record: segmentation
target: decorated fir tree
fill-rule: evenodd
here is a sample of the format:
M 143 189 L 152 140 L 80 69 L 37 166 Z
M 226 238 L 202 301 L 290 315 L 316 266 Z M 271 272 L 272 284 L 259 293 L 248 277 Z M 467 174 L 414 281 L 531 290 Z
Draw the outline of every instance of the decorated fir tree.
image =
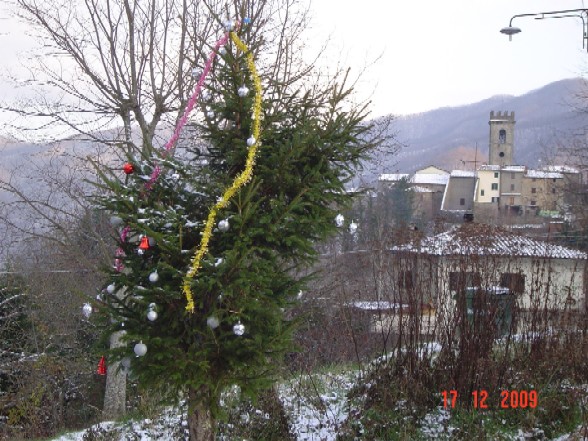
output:
M 366 140 L 365 112 L 347 103 L 350 90 L 342 77 L 341 84 L 311 85 L 301 80 L 299 90 L 258 75 L 254 54 L 259 50 L 255 41 L 247 41 L 247 18 L 218 41 L 201 75 L 189 108 L 198 100 L 191 118 L 198 123 L 199 142 L 205 148 L 183 151 L 174 147 L 186 118 L 180 121 L 177 131 L 164 148 L 149 155 L 129 157 L 123 172 L 102 170 L 103 184 L 109 195 L 98 200 L 101 208 L 110 212 L 117 231 L 118 248 L 103 299 L 103 311 L 109 318 L 108 334 L 124 331 L 124 345 L 111 354 L 128 366 L 139 381 L 161 391 L 170 398 L 186 397 L 189 405 L 188 420 L 192 439 L 214 439 L 215 421 L 221 392 L 229 385 L 239 385 L 243 393 L 253 395 L 271 382 L 284 353 L 291 349 L 291 323 L 285 319 L 285 310 L 292 304 L 305 281 L 296 277 L 297 271 L 313 263 L 316 245 L 336 232 L 335 216 L 351 197 L 343 188 L 374 143 Z

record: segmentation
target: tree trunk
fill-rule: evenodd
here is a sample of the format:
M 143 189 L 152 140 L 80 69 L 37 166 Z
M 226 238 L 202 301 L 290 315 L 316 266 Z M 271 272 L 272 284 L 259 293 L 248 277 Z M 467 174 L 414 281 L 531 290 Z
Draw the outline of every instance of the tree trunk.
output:
M 125 414 L 126 410 L 126 371 L 123 367 L 119 369 L 120 363 L 119 361 L 108 366 L 105 393 L 103 409 L 103 417 L 106 419 L 112 419 L 119 418 Z M 121 341 L 124 331 L 120 331 L 111 335 L 110 342 L 111 349 L 124 345 Z
M 203 386 L 198 390 L 190 390 L 189 395 L 188 420 L 188 424 L 190 436 L 190 441 L 214 441 L 216 438 L 216 426 L 209 403 L 210 397 L 210 392 L 207 386 Z

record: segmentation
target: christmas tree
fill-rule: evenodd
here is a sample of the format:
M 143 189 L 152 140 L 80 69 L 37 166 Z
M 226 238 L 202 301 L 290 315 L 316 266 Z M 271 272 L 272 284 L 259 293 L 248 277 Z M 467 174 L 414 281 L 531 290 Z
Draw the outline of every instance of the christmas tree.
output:
M 227 24 L 228 30 L 217 43 L 199 76 L 198 85 L 178 128 L 164 149 L 137 157 L 129 156 L 123 172 L 101 169 L 102 182 L 109 195 L 99 198 L 99 207 L 111 213 L 118 244 L 101 309 L 109 319 L 106 334 L 124 331 L 123 345 L 110 354 L 129 368 L 139 381 L 165 393 L 170 398 L 186 397 L 189 405 L 188 420 L 192 439 L 214 439 L 215 422 L 221 393 L 227 386 L 238 385 L 243 393 L 253 396 L 259 389 L 270 385 L 285 352 L 291 349 L 292 324 L 284 314 L 306 282 L 296 274 L 317 259 L 316 246 L 337 231 L 335 219 L 341 208 L 349 205 L 351 196 L 344 187 L 375 143 L 366 139 L 365 108 L 357 108 L 347 102 L 351 91 L 343 74 L 340 84 L 310 85 L 301 79 L 298 89 L 260 76 L 256 67 L 257 41 L 247 41 L 250 19 Z M 195 114 L 201 148 L 183 150 L 174 148 L 191 107 L 198 100 Z

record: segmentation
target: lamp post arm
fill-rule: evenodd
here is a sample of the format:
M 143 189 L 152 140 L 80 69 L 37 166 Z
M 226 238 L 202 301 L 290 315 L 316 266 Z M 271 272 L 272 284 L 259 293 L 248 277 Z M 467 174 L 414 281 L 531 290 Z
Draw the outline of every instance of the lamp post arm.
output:
M 509 35 L 509 39 L 511 39 L 513 34 L 519 33 L 521 30 L 512 26 L 513 21 L 515 18 L 526 17 L 535 17 L 535 19 L 558 18 L 579 18 L 582 20 L 583 30 L 583 48 L 588 49 L 588 8 L 580 8 L 578 9 L 570 9 L 553 11 L 536 13 L 530 13 L 518 14 L 511 17 L 508 27 L 501 30 L 502 33 Z
M 574 12 L 582 14 L 586 14 L 588 18 L 588 8 L 581 8 L 579 9 L 573 9 L 553 11 L 536 13 L 532 13 L 518 14 L 513 16 L 510 20 L 509 26 L 512 26 L 512 21 L 516 18 L 523 17 L 538 16 L 542 16 L 539 18 L 545 18 L 545 16 L 564 14 L 572 13 Z
M 529 17 L 534 16 L 541 15 L 541 13 L 526 13 L 524 14 L 519 14 L 512 16 L 509 23 L 509 27 L 512 27 L 512 23 L 515 18 L 525 17 Z

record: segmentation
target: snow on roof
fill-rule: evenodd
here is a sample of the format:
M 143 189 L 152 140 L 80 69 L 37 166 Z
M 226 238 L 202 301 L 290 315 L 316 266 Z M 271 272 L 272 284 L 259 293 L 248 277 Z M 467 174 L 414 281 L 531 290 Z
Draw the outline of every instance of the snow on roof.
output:
M 562 173 L 556 172 L 552 172 L 540 170 L 528 170 L 526 174 L 526 176 L 530 178 L 549 179 L 562 179 L 563 177 Z
M 473 171 L 457 170 L 453 170 L 452 169 L 450 177 L 475 177 L 475 172 Z
M 379 181 L 394 181 L 392 182 L 398 181 L 402 179 L 410 177 L 409 176 L 409 174 L 402 174 L 396 173 L 398 174 L 381 174 L 379 178 L 378 177 Z
M 432 173 L 420 173 L 412 175 L 406 174 L 384 174 L 380 175 L 379 180 L 382 181 L 396 182 L 402 179 L 408 179 L 409 182 L 413 184 L 427 185 L 446 185 L 450 176 L 446 174 Z
M 506 166 L 502 168 L 502 171 L 519 172 L 523 172 L 526 170 L 526 166 L 518 166 L 512 165 L 510 166 Z
M 424 174 L 428 173 L 441 174 L 450 174 L 447 171 L 436 166 L 430 165 L 426 167 L 415 171 L 415 174 Z
M 449 174 L 438 174 L 434 173 L 428 174 L 423 173 L 412 176 L 414 177 L 410 180 L 415 184 L 429 184 L 442 185 L 446 185 L 449 179 Z
M 500 171 L 500 166 L 498 165 L 494 165 L 484 164 L 479 167 L 479 170 L 484 171 Z
M 435 236 L 423 238 L 420 243 L 397 246 L 391 250 L 396 251 L 402 251 L 415 252 L 434 255 L 477 255 L 527 257 L 569 259 L 588 259 L 588 253 L 518 235 L 500 228 L 476 223 L 465 223 L 460 226 Z
M 569 173 L 580 173 L 578 172 L 580 171 L 575 168 L 569 166 L 563 165 L 548 165 L 550 166 L 545 166 L 540 169 L 546 171 L 550 172 Z

